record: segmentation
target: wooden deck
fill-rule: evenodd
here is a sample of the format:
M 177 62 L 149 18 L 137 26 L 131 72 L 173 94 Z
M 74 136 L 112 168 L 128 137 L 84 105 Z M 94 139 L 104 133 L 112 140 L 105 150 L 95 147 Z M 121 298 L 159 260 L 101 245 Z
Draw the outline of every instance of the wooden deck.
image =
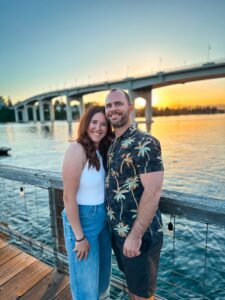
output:
M 13 300 L 17 299 L 24 300 L 49 300 L 53 299 L 62 300 L 72 300 L 69 285 L 69 279 L 67 275 L 58 272 L 53 268 L 30 255 L 0 239 L 0 299 L 5 300 Z
M 3 240 L 0 233 L 0 300 L 54 300 L 72 300 L 69 283 L 69 279 L 68 275 L 57 271 L 52 267 L 40 261 L 36 258 L 26 253 Z M 155 296 L 155 300 L 165 300 L 165 299 Z M 117 299 L 113 297 L 109 299 Z

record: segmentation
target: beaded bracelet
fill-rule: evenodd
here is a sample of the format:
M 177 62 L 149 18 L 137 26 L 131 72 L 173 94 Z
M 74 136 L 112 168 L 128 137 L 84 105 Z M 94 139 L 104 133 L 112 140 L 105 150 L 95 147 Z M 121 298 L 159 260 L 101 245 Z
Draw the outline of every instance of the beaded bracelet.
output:
M 76 242 L 81 242 L 82 241 L 86 238 L 85 235 L 80 239 L 79 240 L 75 239 Z

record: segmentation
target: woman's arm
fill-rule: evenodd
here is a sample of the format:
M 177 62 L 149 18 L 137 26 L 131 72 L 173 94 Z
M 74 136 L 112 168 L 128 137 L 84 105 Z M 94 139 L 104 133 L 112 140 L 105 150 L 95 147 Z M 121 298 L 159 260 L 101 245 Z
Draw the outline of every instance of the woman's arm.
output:
M 81 175 L 86 159 L 85 153 L 83 147 L 79 143 L 73 142 L 68 148 L 65 154 L 63 165 L 62 173 L 63 177 L 64 191 L 63 196 L 64 204 L 67 216 L 70 224 L 76 237 L 76 241 L 82 239 L 84 235 L 82 227 L 80 222 L 78 204 L 77 206 L 76 196 L 79 185 Z M 85 238 L 82 242 L 76 242 L 76 246 L 73 250 L 77 252 L 78 259 L 87 258 L 88 252 L 90 247 L 88 242 Z

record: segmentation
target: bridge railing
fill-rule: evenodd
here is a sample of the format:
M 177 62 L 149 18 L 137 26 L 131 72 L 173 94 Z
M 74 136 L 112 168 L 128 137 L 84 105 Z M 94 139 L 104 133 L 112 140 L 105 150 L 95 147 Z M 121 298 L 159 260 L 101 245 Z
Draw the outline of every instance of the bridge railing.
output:
M 157 285 L 157 294 L 167 299 L 225 299 L 225 201 L 208 198 L 204 198 L 171 191 L 164 191 L 160 204 L 164 222 L 164 245 L 162 250 Z M 0 201 L 1 205 L 0 214 L 0 231 L 5 237 L 39 258 L 55 266 L 61 271 L 68 272 L 63 234 L 61 212 L 63 208 L 62 192 L 63 188 L 60 174 L 38 170 L 19 168 L 0 164 Z M 123 276 L 118 269 L 113 257 L 112 285 L 117 293 L 123 293 L 122 299 L 127 299 L 126 289 Z
M 130 72 L 129 77 L 134 78 L 152 76 L 159 76 L 165 73 L 171 73 L 179 71 L 185 71 L 189 69 L 191 70 L 196 68 L 213 66 L 217 64 L 224 64 L 225 62 L 225 58 L 221 58 L 219 59 L 207 61 L 197 62 L 199 63 L 187 64 L 185 61 L 183 65 L 181 65 L 174 67 L 160 68 L 157 70 L 149 70 L 149 72 Z
M 78 85 L 72 85 L 62 88 L 51 89 L 33 96 L 28 97 L 22 101 L 17 102 L 15 105 L 19 104 L 22 106 L 26 101 L 31 100 L 35 100 L 39 98 L 49 97 L 49 94 L 53 93 L 57 94 L 54 97 L 64 96 L 72 90 L 89 88 L 95 86 L 100 86 L 104 85 L 111 84 L 127 80 L 131 80 L 140 77 L 156 76 L 160 76 L 165 73 L 170 73 L 184 70 L 185 71 L 189 69 L 193 69 L 195 68 L 212 66 L 218 64 L 225 64 L 225 58 L 216 59 L 208 61 L 204 61 L 193 64 L 188 64 L 184 62 L 184 64 L 176 67 L 162 68 L 158 68 L 158 70 L 154 70 L 149 67 L 149 71 L 142 72 L 144 70 L 136 71 L 137 67 L 133 72 L 130 65 L 130 72 L 125 76 L 110 78 L 96 82 L 89 83 L 85 83 Z

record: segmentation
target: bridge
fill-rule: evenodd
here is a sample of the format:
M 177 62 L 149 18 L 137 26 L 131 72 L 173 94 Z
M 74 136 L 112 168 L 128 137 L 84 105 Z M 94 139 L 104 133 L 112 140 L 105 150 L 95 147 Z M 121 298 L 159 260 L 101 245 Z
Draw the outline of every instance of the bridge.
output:
M 155 73 L 157 74 L 146 75 L 138 77 L 129 77 L 117 80 L 101 82 L 82 86 L 51 91 L 36 95 L 14 105 L 15 117 L 16 122 L 29 122 L 29 116 L 28 109 L 32 109 L 33 121 L 37 123 L 37 108 L 39 111 L 39 116 L 40 122 L 45 123 L 44 107 L 48 106 L 49 113 L 51 122 L 54 122 L 55 118 L 54 108 L 52 104 L 52 100 L 57 97 L 64 96 L 66 97 L 66 108 L 67 120 L 70 124 L 73 120 L 72 115 L 71 101 L 75 100 L 79 102 L 80 112 L 80 116 L 84 113 L 84 107 L 83 96 L 89 94 L 109 90 L 115 88 L 119 88 L 125 90 L 127 90 L 134 105 L 136 97 L 143 97 L 146 101 L 145 113 L 146 123 L 150 125 L 152 117 L 152 91 L 154 88 L 158 88 L 176 84 L 183 84 L 189 82 L 210 79 L 225 77 L 225 60 L 212 62 L 185 67 L 186 68 Z M 134 110 L 133 118 L 135 118 L 135 112 Z M 19 114 L 22 116 L 20 119 Z

